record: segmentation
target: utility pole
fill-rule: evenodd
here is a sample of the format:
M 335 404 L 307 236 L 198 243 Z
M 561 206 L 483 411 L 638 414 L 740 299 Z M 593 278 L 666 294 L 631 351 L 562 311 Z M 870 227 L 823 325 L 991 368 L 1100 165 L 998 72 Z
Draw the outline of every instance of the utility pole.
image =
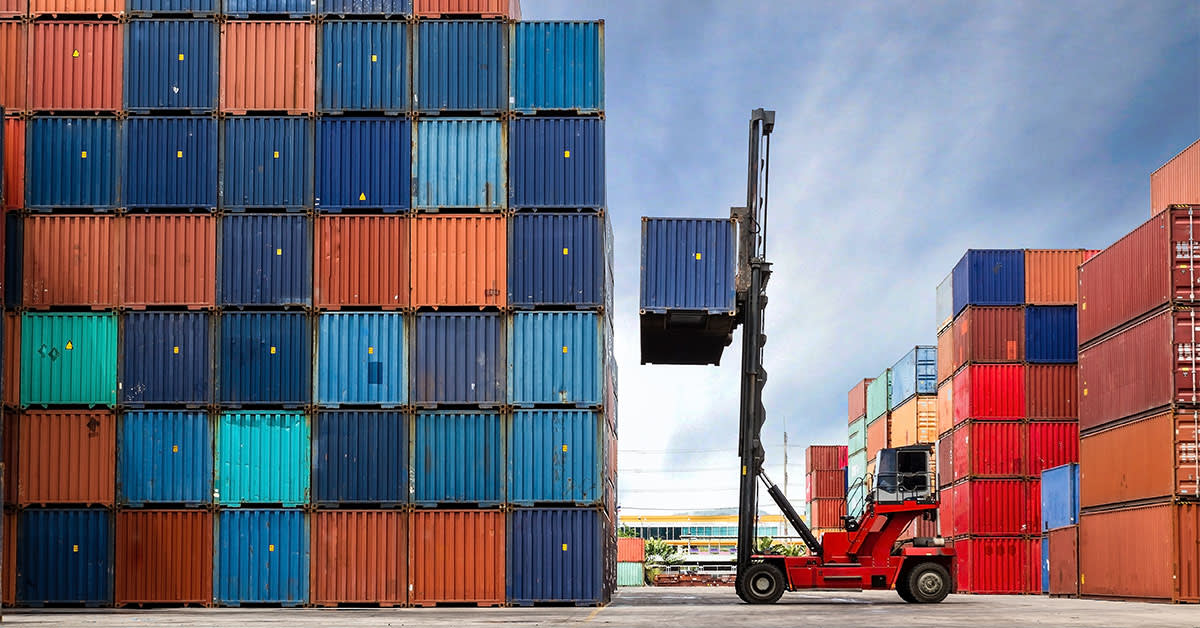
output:
M 783 472 L 783 492 L 786 497 L 788 494 L 788 438 L 786 427 L 786 418 L 784 422 L 783 445 L 784 450 L 783 455 L 784 474 Z M 790 535 L 790 531 L 785 517 L 783 528 L 785 536 Z

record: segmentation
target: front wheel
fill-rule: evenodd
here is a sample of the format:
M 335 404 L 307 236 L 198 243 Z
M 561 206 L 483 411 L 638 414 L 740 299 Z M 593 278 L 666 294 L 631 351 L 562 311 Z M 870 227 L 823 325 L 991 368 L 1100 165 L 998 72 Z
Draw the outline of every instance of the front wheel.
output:
M 776 567 L 766 563 L 759 563 L 751 566 L 747 569 L 740 587 L 740 597 L 749 604 L 769 604 L 777 602 L 786 590 L 785 575 Z
M 949 573 L 946 568 L 937 563 L 927 562 L 919 564 L 908 572 L 904 579 L 905 589 L 912 600 L 904 599 L 911 602 L 927 604 L 942 602 L 948 595 L 952 587 Z M 897 586 L 898 591 L 902 589 Z

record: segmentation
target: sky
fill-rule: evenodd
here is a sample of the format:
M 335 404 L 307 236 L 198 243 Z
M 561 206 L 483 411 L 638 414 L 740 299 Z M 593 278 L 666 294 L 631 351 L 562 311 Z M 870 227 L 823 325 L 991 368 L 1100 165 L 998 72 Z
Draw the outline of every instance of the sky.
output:
M 1149 174 L 1200 136 L 1200 3 L 1192 1 L 1114 1 L 848 2 L 657 0 L 523 0 L 524 19 L 604 19 L 606 23 L 606 120 L 608 206 L 614 229 L 616 354 L 619 366 L 619 501 L 621 514 L 655 514 L 737 506 L 738 336 L 718 368 L 639 365 L 638 322 L 640 216 L 727 217 L 729 206 L 744 204 L 748 116 L 757 106 L 777 110 L 771 159 L 769 258 L 774 264 L 766 326 L 767 472 L 782 485 L 785 429 L 788 436 L 788 495 L 803 510 L 805 446 L 846 443 L 847 392 L 858 379 L 876 376 L 915 345 L 935 345 L 934 288 L 968 248 L 1103 248 L 1149 218 Z

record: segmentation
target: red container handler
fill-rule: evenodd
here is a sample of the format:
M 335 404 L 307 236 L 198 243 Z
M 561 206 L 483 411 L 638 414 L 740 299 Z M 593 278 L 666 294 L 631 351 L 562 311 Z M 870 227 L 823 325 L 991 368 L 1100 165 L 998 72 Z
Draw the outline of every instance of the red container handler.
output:
M 1038 421 L 1030 423 L 1027 427 L 1027 449 L 1025 473 L 1032 477 L 1039 477 L 1043 470 L 1079 461 L 1079 436 L 1078 423 L 1074 421 L 1052 421 L 1044 422 Z
M 1078 419 L 1078 364 L 1026 364 L 1026 417 L 1032 420 L 1047 420 Z
M 58 112 L 77 111 L 116 111 L 122 108 L 123 59 L 123 25 L 114 22 L 39 21 L 31 23 L 29 52 L 28 103 L 30 110 Z
M 117 513 L 114 569 L 115 583 L 115 602 L 117 606 L 152 604 L 193 604 L 207 606 L 211 604 L 213 591 L 213 513 L 202 510 L 125 510 Z
M 954 536 L 1021 536 L 1033 533 L 1031 514 L 1029 510 L 1030 483 L 1022 479 L 973 479 L 963 481 L 948 489 L 953 495 L 952 527 Z
M 1022 306 L 1007 307 L 968 306 L 953 322 L 953 369 L 956 370 L 969 363 L 1019 363 L 1025 359 L 1025 312 Z
M 806 472 L 840 470 L 846 467 L 848 454 L 847 446 L 841 445 L 811 445 L 806 450 Z
M 1040 540 L 1023 537 L 966 537 L 953 540 L 956 553 L 954 565 L 956 587 L 958 593 L 991 594 L 1026 594 L 1040 591 L 1040 577 L 1034 578 L 1035 567 L 1040 567 Z
M 316 512 L 313 516 L 311 588 L 312 603 L 317 606 L 336 606 L 344 604 L 377 604 L 383 607 L 404 605 L 408 598 L 408 513 L 394 510 L 329 510 Z
M 1050 571 L 1048 592 L 1050 596 L 1064 597 L 1078 597 L 1080 590 L 1079 575 L 1079 527 L 1076 525 L 1047 531 L 1049 550 L 1048 562 Z
M 967 366 L 953 378 L 954 388 L 953 393 L 954 417 L 956 425 L 968 419 L 1008 419 L 1012 420 L 1024 418 L 1026 406 L 1024 366 L 1019 364 L 1007 365 L 978 364 Z
M 954 482 L 969 478 L 994 477 L 1018 477 L 1027 475 L 1026 454 L 1027 448 L 1028 424 L 1011 421 L 968 421 L 958 426 L 952 434 L 952 466 Z
M 501 606 L 505 601 L 505 520 L 503 512 L 496 510 L 418 510 L 412 514 L 409 543 L 411 565 L 409 575 L 410 602 L 415 606 L 433 606 L 446 603 L 471 603 L 481 606 Z
M 866 415 L 866 396 L 867 386 L 874 380 L 870 378 L 862 380 L 851 389 L 848 394 L 848 423 L 852 423 L 858 419 Z
M 1200 140 L 1197 140 L 1150 175 L 1151 215 L 1160 213 L 1173 204 L 1200 204 Z

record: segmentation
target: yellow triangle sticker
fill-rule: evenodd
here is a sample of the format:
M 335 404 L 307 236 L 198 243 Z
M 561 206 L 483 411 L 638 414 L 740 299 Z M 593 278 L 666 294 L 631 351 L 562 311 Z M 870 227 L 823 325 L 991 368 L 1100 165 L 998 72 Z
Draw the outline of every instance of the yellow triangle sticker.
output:
M 73 350 L 73 343 L 70 341 L 68 341 L 65 346 L 66 351 L 67 350 Z
M 359 199 L 357 200 L 363 201 L 367 200 L 366 199 L 365 193 L 360 193 Z
M 72 57 L 75 58 L 79 58 L 80 56 L 80 52 L 78 49 L 74 49 L 72 53 Z

